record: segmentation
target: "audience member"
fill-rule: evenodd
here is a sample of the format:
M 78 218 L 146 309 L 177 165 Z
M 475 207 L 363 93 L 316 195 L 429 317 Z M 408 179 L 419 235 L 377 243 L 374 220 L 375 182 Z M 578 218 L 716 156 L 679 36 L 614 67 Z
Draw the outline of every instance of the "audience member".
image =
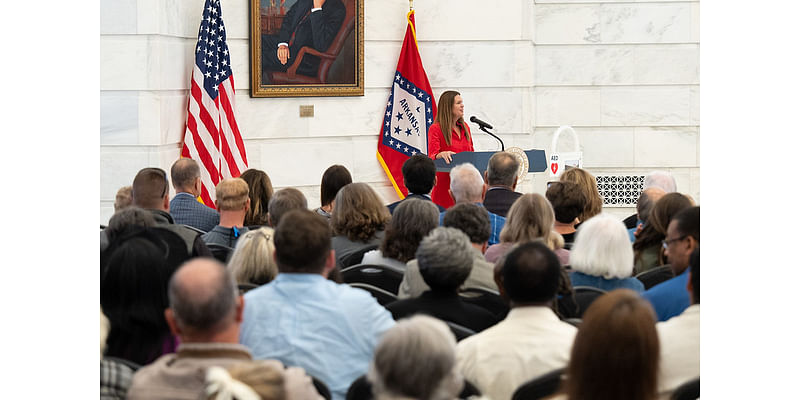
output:
M 484 173 L 484 177 L 488 187 L 483 200 L 484 205 L 488 211 L 503 217 L 506 217 L 511 206 L 522 194 L 515 191 L 518 179 L 519 161 L 515 155 L 502 151 L 493 154 L 488 163 L 487 169 Z
M 438 210 L 432 201 L 425 201 L 411 198 L 403 202 L 397 207 L 387 228 L 379 249 L 373 250 L 366 253 L 361 261 L 362 264 L 378 264 L 385 265 L 400 272 L 404 272 L 408 261 L 414 258 L 420 242 L 424 237 L 438 225 Z M 430 159 L 423 155 L 428 161 Z
M 293 210 L 282 217 L 275 231 L 275 258 L 280 272 L 272 282 L 247 292 L 244 298 L 247 304 L 240 336 L 241 343 L 250 348 L 256 358 L 275 358 L 289 365 L 300 366 L 327 384 L 336 400 L 342 400 L 350 384 L 366 371 L 374 349 L 381 335 L 395 324 L 390 315 L 368 292 L 327 280 L 326 276 L 335 266 L 335 255 L 331 248 L 330 228 L 327 222 L 314 212 L 306 210 Z M 334 221 L 341 203 L 338 199 L 333 216 Z M 379 207 L 388 214 L 384 205 Z
M 585 170 L 580 168 L 567 168 L 559 179 L 563 182 L 571 182 L 580 186 L 587 200 L 587 202 L 583 212 L 578 216 L 579 222 L 584 222 L 601 212 L 604 201 L 598 190 L 596 179 L 592 174 Z
M 500 234 L 500 243 L 488 247 L 485 254 L 486 260 L 491 263 L 495 262 L 515 244 L 541 239 L 558 257 L 561 265 L 569 265 L 569 251 L 563 249 L 563 238 L 553 230 L 555 218 L 553 208 L 544 196 L 536 193 L 523 194 L 512 206 L 505 225 Z
M 221 367 L 213 366 L 208 368 L 206 374 L 206 392 L 208 400 L 319 400 L 323 399 L 316 390 L 311 379 L 302 368 L 292 367 L 284 369 L 280 362 L 272 360 L 258 360 L 236 364 L 226 369 Z
M 675 277 L 651 288 L 643 293 L 643 297 L 651 302 L 656 312 L 659 321 L 665 321 L 679 314 L 690 306 L 690 299 L 686 289 L 689 277 L 689 257 L 694 250 L 700 247 L 700 207 L 695 206 L 682 210 L 670 221 L 663 244 L 666 256 L 670 264 Z
M 455 204 L 470 203 L 476 204 L 485 208 L 482 202 L 487 188 L 479 171 L 472 164 L 464 163 L 453 168 L 450 172 L 450 186 L 449 193 L 455 202 Z M 491 227 L 491 233 L 488 243 L 491 245 L 498 243 L 500 233 L 505 223 L 505 218 L 489 211 L 489 215 Z M 443 211 L 440 215 L 440 226 L 442 222 L 445 214 Z
M 114 240 L 115 236 L 130 226 L 135 225 L 141 227 L 154 227 L 156 224 L 155 220 L 150 212 L 135 206 L 129 206 L 115 213 L 110 219 L 108 225 L 104 230 L 100 232 L 100 249 L 102 253 L 109 245 L 110 241 Z
M 169 212 L 169 184 L 166 172 L 159 168 L 144 168 L 137 173 L 132 185 L 132 191 L 133 205 L 146 210 L 151 213 L 158 226 L 178 234 L 184 242 L 188 251 L 193 256 L 212 256 L 212 254 L 201 238 L 199 233 L 185 226 L 175 223 L 173 218 Z
M 385 334 L 376 348 L 368 377 L 371 382 L 376 399 L 414 399 L 447 400 L 456 399 L 463 386 L 463 378 L 456 368 L 455 355 L 456 342 L 453 335 L 444 323 L 428 316 L 418 315 L 399 322 Z
M 103 355 L 105 351 L 106 341 L 110 328 L 110 323 L 103 313 L 101 308 L 100 313 L 100 400 L 124 400 L 132 379 L 133 371 L 130 367 L 118 361 L 110 359 L 104 359 Z
M 474 384 L 484 396 L 494 399 L 510 399 L 515 389 L 526 381 L 566 365 L 576 331 L 575 327 L 559 320 L 551 308 L 559 286 L 560 267 L 558 258 L 544 243 L 532 242 L 519 245 L 506 255 L 502 268 L 498 272 L 500 290 L 510 299 L 511 309 L 507 317 L 496 325 L 482 332 L 462 340 L 457 346 L 457 362 L 459 369 L 468 381 Z
M 587 202 L 586 196 L 579 186 L 575 183 L 564 181 L 550 182 L 545 195 L 547 199 L 551 204 L 554 211 L 555 220 L 554 225 L 554 230 L 561 235 L 565 243 L 570 245 L 575 242 L 576 229 L 575 226 L 580 222 L 578 218 L 585 209 Z
M 642 230 L 633 244 L 635 273 L 637 274 L 646 271 L 664 264 L 662 242 L 665 237 L 667 228 L 672 218 L 680 211 L 693 205 L 689 198 L 679 193 L 676 192 L 663 195 L 655 204 Z
M 273 195 L 273 189 L 271 181 L 269 177 L 264 171 L 252 168 L 243 172 L 240 176 L 248 185 L 249 191 L 250 207 L 245 216 L 244 225 L 249 227 L 254 226 L 263 226 L 268 225 L 268 209 L 270 201 Z
M 673 391 L 683 383 L 700 376 L 700 248 L 695 248 L 690 257 L 689 277 L 686 290 L 690 296 L 692 305 L 678 315 L 664 322 L 659 322 L 656 326 L 658 331 L 661 348 L 659 383 L 659 394 L 662 399 L 669 399 Z
M 666 193 L 661 189 L 657 187 L 652 187 L 642 191 L 637 201 L 637 211 L 635 224 L 632 228 L 628 228 L 629 236 L 631 243 L 635 242 L 636 238 L 644 227 L 644 225 L 649 218 L 650 213 L 653 207 Z
M 473 266 L 469 275 L 460 289 L 477 288 L 493 291 L 498 291 L 493 275 L 494 265 L 485 260 L 483 253 L 487 247 L 491 229 L 487 209 L 471 203 L 462 203 L 454 206 L 446 211 L 443 221 L 443 226 L 459 229 L 468 236 L 472 247 Z M 407 264 L 398 292 L 398 297 L 402 299 L 412 297 L 417 297 L 430 288 L 425 282 L 419 270 L 419 266 L 417 260 L 410 260 Z
M 427 201 L 432 201 L 430 193 L 436 183 L 436 167 L 434 161 L 424 154 L 420 153 L 411 157 L 403 163 L 402 170 L 404 185 L 408 190 L 408 194 L 405 198 L 388 205 L 389 212 L 393 214 L 396 207 L 405 200 L 414 198 Z M 440 213 L 446 209 L 434 203 Z
M 101 253 L 102 274 L 100 281 L 100 302 L 104 313 L 110 321 L 111 327 L 107 341 L 106 355 L 125 359 L 141 365 L 147 364 L 163 354 L 173 352 L 176 344 L 164 318 L 163 310 L 168 306 L 167 295 L 167 283 L 177 267 L 189 257 L 180 237 L 173 233 L 162 228 L 144 228 L 132 226 L 115 237 L 105 252 Z
M 643 191 L 650 189 L 659 189 L 665 193 L 677 192 L 677 186 L 674 177 L 669 172 L 663 171 L 651 171 L 645 178 L 643 185 Z M 628 217 L 623 221 L 628 229 L 636 229 L 639 218 L 637 218 L 637 213 Z M 653 200 L 653 204 L 658 200 Z
M 296 188 L 289 187 L 276 191 L 269 204 L 268 220 L 271 227 L 275 228 L 278 224 L 282 216 L 292 210 L 299 209 L 307 210 L 308 206 L 306 197 Z
M 602 296 L 592 303 L 585 314 L 575 339 L 566 373 L 567 377 L 562 389 L 564 396 L 560 397 L 569 400 L 587 399 L 608 400 L 630 399 L 645 400 L 656 400 L 659 347 L 659 341 L 655 326 L 653 311 L 649 304 L 634 292 L 626 289 L 618 289 Z
M 572 271 L 570 275 L 572 286 L 589 286 L 608 291 L 620 288 L 625 288 L 640 292 L 644 292 L 644 284 L 636 278 L 631 277 L 633 270 L 633 252 L 623 223 L 614 217 L 607 214 L 601 213 L 583 224 L 579 230 L 580 234 L 571 252 L 570 256 Z
M 258 286 L 268 283 L 274 279 L 278 272 L 277 265 L 274 259 L 275 246 L 274 245 L 274 229 L 267 227 L 263 227 L 252 231 L 249 231 L 240 237 L 235 249 L 228 263 L 228 267 L 238 284 L 252 284 Z
M 201 179 L 201 172 L 198 164 L 195 160 L 188 158 L 180 158 L 172 165 L 170 173 L 176 193 L 169 205 L 169 211 L 176 223 L 190 226 L 208 232 L 219 223 L 219 215 L 217 211 L 201 203 L 196 199 L 202 194 L 203 186 Z
M 385 228 L 391 218 L 389 212 L 373 189 L 365 183 L 358 182 L 349 184 L 341 188 L 335 198 L 335 207 L 330 220 L 334 235 L 332 242 L 337 262 L 342 267 L 347 267 L 345 260 L 354 253 L 363 252 L 368 249 L 373 249 L 381 243 L 385 234 Z M 360 257 L 350 265 L 358 263 Z
M 172 332 L 181 339 L 176 353 L 163 356 L 150 365 L 142 368 L 135 374 L 128 395 L 128 399 L 154 399 L 199 398 L 204 394 L 206 370 L 212 366 L 226 367 L 252 359 L 250 352 L 238 340 L 244 305 L 242 298 L 238 294 L 234 281 L 225 266 L 212 259 L 200 258 L 189 261 L 180 268 L 169 281 L 169 307 L 163 312 Z M 276 369 L 281 370 L 283 366 L 277 363 Z
M 478 306 L 464 302 L 458 294 L 458 289 L 466 280 L 472 269 L 472 247 L 466 234 L 455 228 L 438 227 L 422 240 L 416 253 L 416 258 L 420 273 L 430 289 L 418 297 L 396 301 L 386 306 L 396 320 L 418 313 L 427 314 L 445 321 L 452 322 L 477 332 L 481 331 L 497 323 L 496 317 L 490 312 Z
M 250 207 L 249 188 L 246 182 L 240 178 L 229 178 L 221 181 L 215 188 L 216 194 L 216 203 L 220 218 L 219 224 L 201 237 L 208 244 L 214 243 L 232 248 L 236 247 L 237 240 L 242 234 L 247 233 L 249 229 L 244 224 L 245 217 Z
M 131 194 L 132 190 L 131 186 L 122 186 L 117 192 L 115 197 L 114 208 L 115 213 L 123 209 L 132 205 L 132 196 Z
M 335 206 L 335 199 L 339 190 L 346 185 L 352 183 L 352 178 L 347 168 L 341 165 L 333 165 L 326 170 L 323 174 L 320 187 L 320 200 L 321 206 L 314 211 L 330 220 L 332 211 Z

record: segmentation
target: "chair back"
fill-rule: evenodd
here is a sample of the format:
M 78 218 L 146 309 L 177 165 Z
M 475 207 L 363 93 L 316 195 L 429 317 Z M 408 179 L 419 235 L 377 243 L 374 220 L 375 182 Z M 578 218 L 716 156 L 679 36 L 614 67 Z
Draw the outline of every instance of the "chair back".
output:
M 372 385 L 366 377 L 366 375 L 362 375 L 353 382 L 348 389 L 345 400 L 372 400 L 374 397 L 372 391 Z M 458 397 L 460 399 L 466 399 L 475 396 L 480 397 L 481 393 L 474 385 L 465 379 L 463 388 Z
M 364 254 L 370 251 L 377 249 L 380 245 L 374 244 L 373 245 L 369 245 L 362 248 L 339 260 L 339 266 L 342 270 L 348 267 L 359 264 L 363 258 Z
M 660 283 L 670 279 L 674 277 L 674 274 L 671 268 L 671 265 L 664 265 L 639 273 L 634 277 L 644 284 L 645 290 L 647 290 L 656 285 Z
M 378 287 L 369 284 L 356 282 L 348 284 L 352 287 L 363 289 L 367 291 L 383 306 L 387 305 L 395 301 L 398 299 L 396 295 Z
M 480 288 L 463 288 L 459 293 L 461 299 L 465 302 L 482 307 L 501 319 L 505 317 L 509 310 L 509 306 L 496 291 Z
M 341 277 L 343 282 L 348 283 L 365 283 L 382 289 L 391 293 L 397 293 L 403 278 L 403 273 L 385 265 L 371 264 L 357 264 L 341 270 Z
M 671 400 L 697 400 L 700 396 L 700 377 L 698 377 L 680 385 L 671 395 Z
M 442 321 L 447 324 L 456 338 L 457 341 L 461 341 L 462 339 L 466 338 L 475 334 L 476 332 L 468 328 L 450 321 Z
M 227 264 L 228 259 L 234 250 L 230 247 L 216 243 L 208 243 L 207 246 L 211 252 L 215 259 L 219 261 L 224 264 Z
M 206 234 L 207 232 L 195 227 L 188 225 L 184 224 L 180 224 L 180 225 L 189 229 L 201 235 Z
M 576 286 L 572 289 L 574 289 L 575 293 L 574 297 L 578 307 L 577 312 L 576 318 L 582 318 L 583 314 L 588 308 L 594 300 L 606 293 L 605 291 L 595 287 L 585 286 Z
M 560 386 L 565 369 L 564 368 L 560 368 L 533 379 L 523 384 L 516 389 L 511 400 L 534 400 L 546 398 L 556 393 Z

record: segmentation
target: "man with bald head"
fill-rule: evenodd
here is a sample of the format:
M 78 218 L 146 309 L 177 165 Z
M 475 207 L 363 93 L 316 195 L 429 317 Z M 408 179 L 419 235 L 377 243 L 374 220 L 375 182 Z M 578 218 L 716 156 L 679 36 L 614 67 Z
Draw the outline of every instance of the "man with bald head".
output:
M 166 319 L 172 333 L 180 338 L 180 344 L 176 353 L 164 355 L 151 364 L 138 370 L 134 376 L 128 395 L 128 399 L 193 399 L 204 398 L 204 386 L 205 370 L 211 366 L 229 367 L 235 364 L 252 360 L 249 350 L 238 342 L 244 307 L 244 302 L 229 271 L 220 263 L 210 258 L 196 258 L 187 262 L 174 273 L 169 282 L 168 294 L 170 307 L 164 311 Z M 283 373 L 283 365 L 276 360 L 269 361 L 278 373 Z
M 517 173 L 519 168 L 519 161 L 513 154 L 502 151 L 493 154 L 488 163 L 487 169 L 484 173 L 484 177 L 488 186 L 483 203 L 486 209 L 491 212 L 501 216 L 506 217 L 511 206 L 522 194 L 515 191 L 518 179 Z
M 170 202 L 169 207 L 170 213 L 177 224 L 182 224 L 194 227 L 208 233 L 218 223 L 220 218 L 218 212 L 212 208 L 201 203 L 197 200 L 202 194 L 201 172 L 198 163 L 194 160 L 187 158 L 180 158 L 171 166 L 171 175 L 173 187 L 175 188 L 176 194 Z

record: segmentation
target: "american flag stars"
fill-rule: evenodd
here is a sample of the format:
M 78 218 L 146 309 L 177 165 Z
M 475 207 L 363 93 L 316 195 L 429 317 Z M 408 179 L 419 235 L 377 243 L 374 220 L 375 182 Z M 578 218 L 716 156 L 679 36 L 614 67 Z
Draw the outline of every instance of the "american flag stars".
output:
M 200 69 L 204 77 L 203 86 L 214 98 L 218 95 L 218 88 L 221 82 L 232 74 L 230 63 L 229 54 L 226 42 L 224 25 L 219 8 L 219 1 L 214 0 L 204 10 L 203 17 L 198 35 L 198 43 L 196 49 L 196 64 Z

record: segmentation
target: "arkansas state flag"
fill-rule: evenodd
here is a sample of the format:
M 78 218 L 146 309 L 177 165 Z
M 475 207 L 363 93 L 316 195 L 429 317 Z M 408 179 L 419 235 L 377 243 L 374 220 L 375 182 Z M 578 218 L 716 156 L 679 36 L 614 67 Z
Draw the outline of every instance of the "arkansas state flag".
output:
M 415 31 L 414 12 L 412 9 L 407 15 L 408 24 L 391 90 L 388 99 L 379 137 L 377 157 L 401 199 L 409 193 L 404 185 L 401 169 L 404 162 L 410 157 L 418 153 L 427 154 L 428 140 L 427 133 L 436 115 L 436 107 L 431 88 L 420 58 Z

